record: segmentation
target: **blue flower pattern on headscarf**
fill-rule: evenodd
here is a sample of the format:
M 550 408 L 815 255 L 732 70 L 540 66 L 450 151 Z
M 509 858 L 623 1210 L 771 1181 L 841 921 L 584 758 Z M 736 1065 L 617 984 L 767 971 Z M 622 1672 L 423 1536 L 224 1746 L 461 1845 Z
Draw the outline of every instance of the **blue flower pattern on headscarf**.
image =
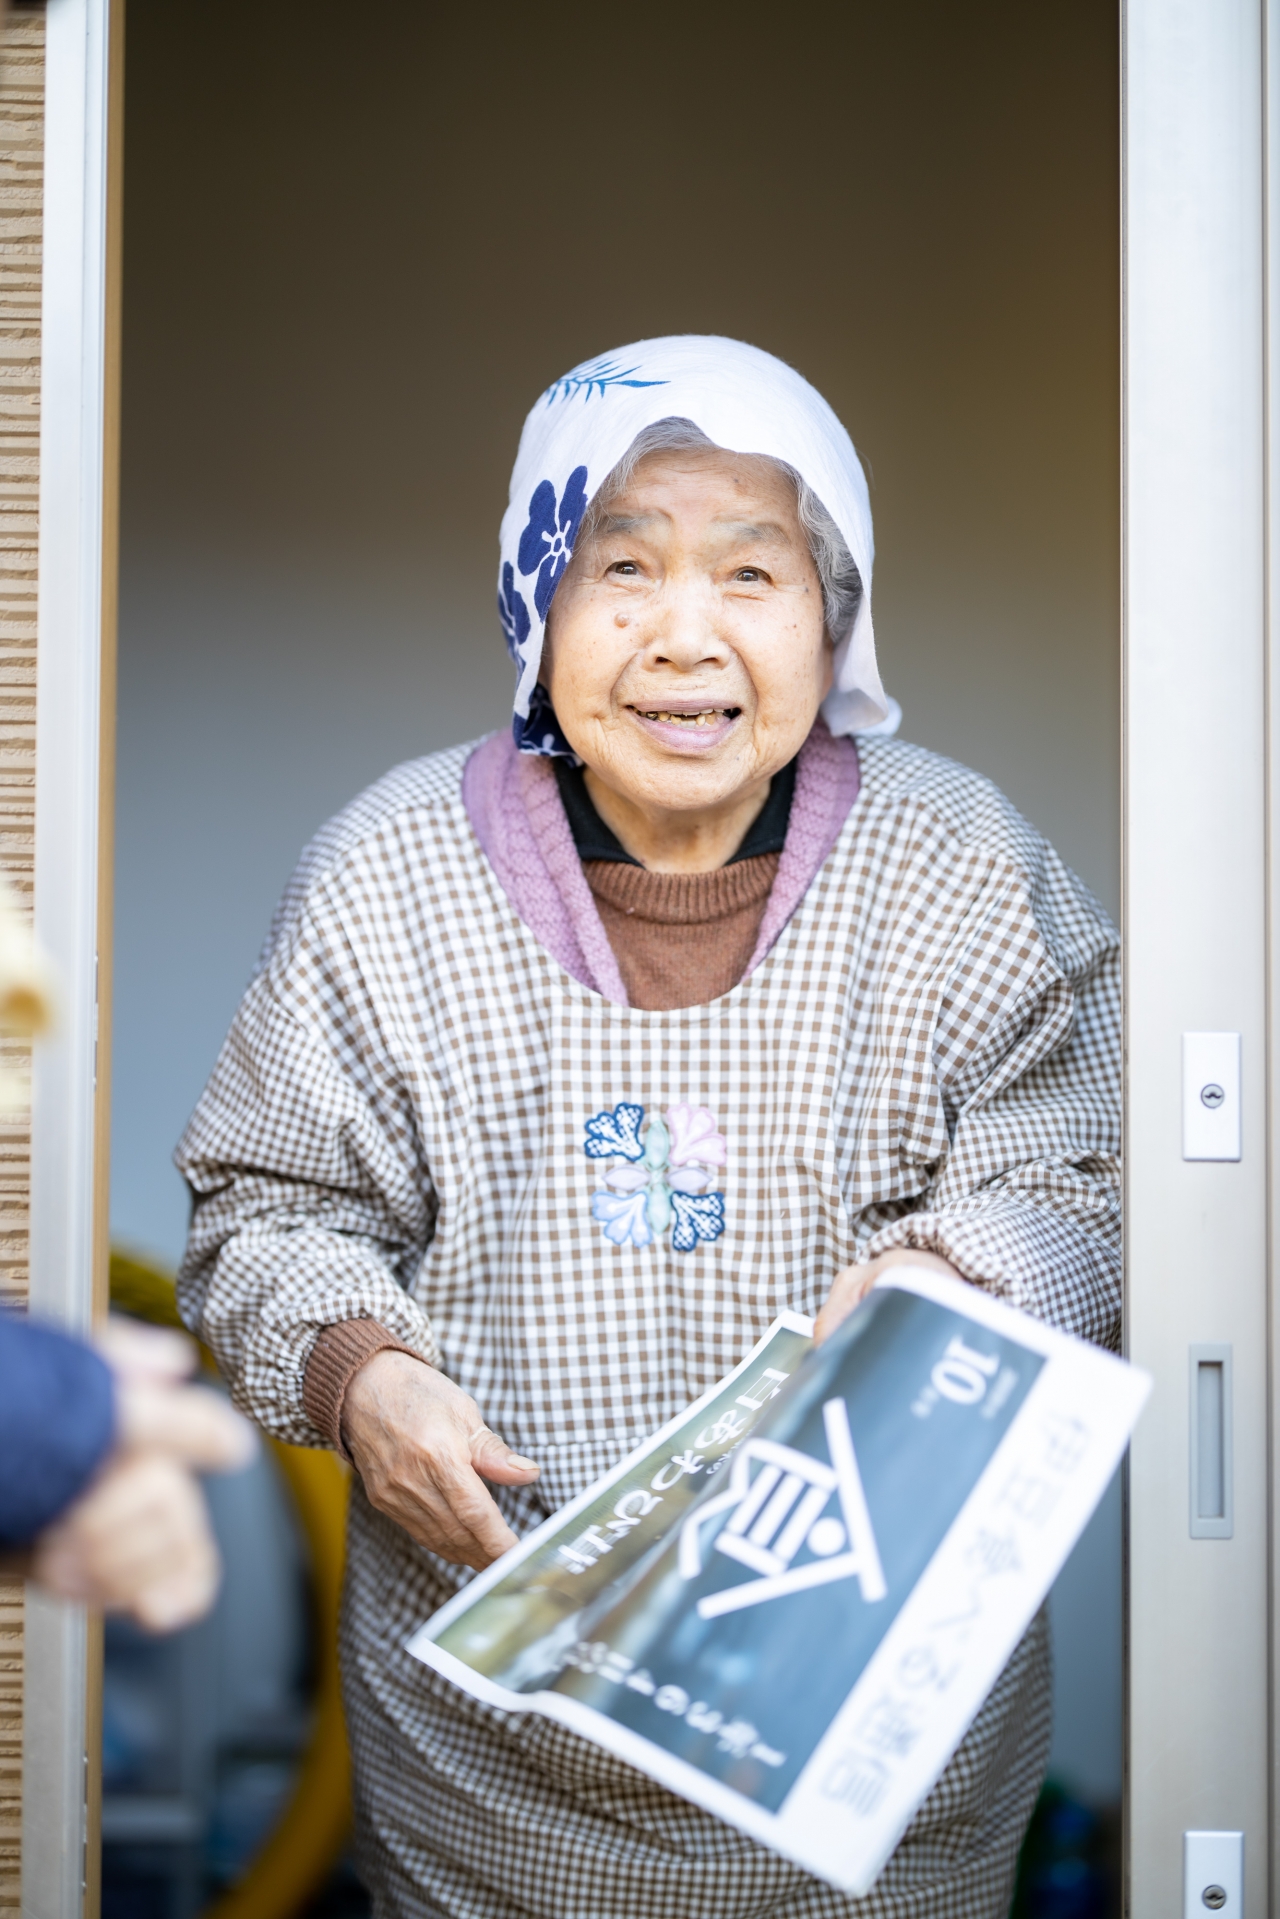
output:
M 513 566 L 508 561 L 502 568 L 501 587 L 498 597 L 498 610 L 510 657 L 519 666 L 523 663 L 524 651 L 531 628 L 530 616 L 524 599 L 515 586 Z
M 545 621 L 554 592 L 569 562 L 579 527 L 587 505 L 587 467 L 578 465 L 570 474 L 557 509 L 555 488 L 550 480 L 543 480 L 536 488 L 530 501 L 528 522 L 519 541 L 518 564 L 522 576 L 538 573 L 533 595 L 539 618 Z
M 513 737 L 518 750 L 523 753 L 568 759 L 576 766 L 582 763 L 560 727 L 547 688 L 538 682 L 531 691 L 528 716 L 514 715 L 512 723 Z
M 497 608 L 507 645 L 524 684 L 533 624 L 531 611 L 517 585 L 516 568 L 522 580 L 534 575 L 533 602 L 537 620 L 544 624 L 556 589 L 569 563 L 588 502 L 588 465 L 580 463 L 571 471 L 557 502 L 557 483 L 550 477 L 541 480 L 530 496 L 527 521 L 518 540 L 515 568 L 509 560 L 502 563 Z M 643 377 L 640 364 L 605 356 L 583 364 L 553 383 L 542 396 L 547 405 L 578 399 L 584 403 L 605 398 L 611 391 L 664 386 L 666 379 Z M 512 730 L 517 748 L 524 753 L 566 758 L 580 763 L 558 722 L 547 689 L 539 681 L 527 689 L 527 713 L 514 712 Z

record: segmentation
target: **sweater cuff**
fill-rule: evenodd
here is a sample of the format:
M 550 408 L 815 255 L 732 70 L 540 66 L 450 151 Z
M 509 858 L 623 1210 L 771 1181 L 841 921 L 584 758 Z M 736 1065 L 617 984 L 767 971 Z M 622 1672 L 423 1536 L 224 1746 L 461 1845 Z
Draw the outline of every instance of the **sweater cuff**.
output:
M 341 1425 L 346 1392 L 355 1375 L 371 1357 L 384 1350 L 403 1352 L 425 1364 L 422 1356 L 373 1319 L 356 1319 L 324 1328 L 314 1346 L 305 1369 L 302 1394 L 304 1410 L 312 1425 L 323 1434 L 343 1461 L 351 1462 L 342 1438 Z
M 114 1445 L 115 1387 L 112 1372 L 91 1347 L 53 1328 L 0 1309 L 0 1549 L 30 1543 L 80 1496 Z

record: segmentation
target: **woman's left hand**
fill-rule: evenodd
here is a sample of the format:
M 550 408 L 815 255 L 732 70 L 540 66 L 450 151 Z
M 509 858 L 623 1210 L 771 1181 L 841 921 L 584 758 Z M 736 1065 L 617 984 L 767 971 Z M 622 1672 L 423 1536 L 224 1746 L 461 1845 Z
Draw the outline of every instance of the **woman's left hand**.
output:
M 896 1264 L 932 1268 L 961 1281 L 965 1276 L 939 1254 L 907 1248 L 896 1248 L 883 1253 L 868 1263 L 845 1268 L 837 1275 L 827 1299 L 816 1319 L 814 1333 L 814 1346 L 824 1342 L 857 1306 L 881 1274 Z

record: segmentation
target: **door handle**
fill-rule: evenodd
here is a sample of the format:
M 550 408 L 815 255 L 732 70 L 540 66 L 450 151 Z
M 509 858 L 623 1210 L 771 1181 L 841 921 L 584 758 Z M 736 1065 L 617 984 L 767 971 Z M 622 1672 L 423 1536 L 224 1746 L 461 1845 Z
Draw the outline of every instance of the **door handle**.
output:
M 1199 1539 L 1228 1539 L 1233 1536 L 1232 1353 L 1231 1344 L 1193 1344 L 1190 1350 L 1190 1536 Z

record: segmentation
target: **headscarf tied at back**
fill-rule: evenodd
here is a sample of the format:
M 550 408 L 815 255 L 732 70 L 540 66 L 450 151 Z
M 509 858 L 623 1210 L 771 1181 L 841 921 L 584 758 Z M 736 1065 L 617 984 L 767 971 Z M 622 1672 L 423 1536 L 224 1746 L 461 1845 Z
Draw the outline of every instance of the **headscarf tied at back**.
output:
M 557 724 L 549 696 L 538 680 L 547 615 L 590 501 L 642 429 L 672 416 L 691 421 L 717 446 L 733 452 L 772 456 L 799 472 L 834 520 L 862 576 L 863 596 L 851 631 L 837 638 L 834 685 L 823 706 L 824 719 L 835 735 L 891 728 L 894 705 L 883 692 L 876 660 L 870 600 L 874 544 L 866 477 L 849 436 L 829 404 L 799 373 L 765 351 L 724 337 L 685 335 L 639 342 L 578 366 L 547 389 L 527 416 L 516 460 L 500 540 L 499 614 L 518 673 L 513 728 L 516 745 L 524 753 L 575 757 Z

